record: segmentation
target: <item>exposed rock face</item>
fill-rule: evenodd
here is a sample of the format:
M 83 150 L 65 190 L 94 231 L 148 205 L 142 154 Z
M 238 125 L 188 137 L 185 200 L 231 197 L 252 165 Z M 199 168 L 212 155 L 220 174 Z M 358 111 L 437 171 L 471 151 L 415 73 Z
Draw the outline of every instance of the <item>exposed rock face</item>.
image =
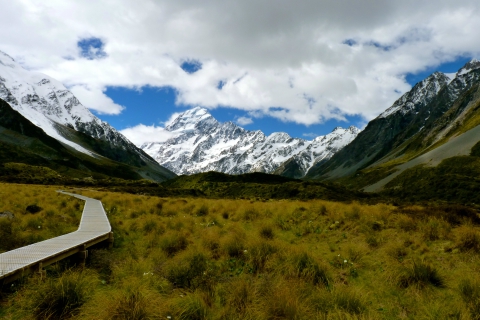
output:
M 214 171 L 232 174 L 239 174 L 253 172 L 275 173 L 291 176 L 286 169 L 277 171 L 286 161 L 295 161 L 297 169 L 295 177 L 302 177 L 310 167 L 317 162 L 330 158 L 333 154 L 351 141 L 358 134 L 359 129 L 352 127 L 345 129 L 338 127 L 330 134 L 316 138 L 312 141 L 290 137 L 287 133 L 277 132 L 267 136 L 260 131 L 250 131 L 240 127 L 232 122 L 220 123 L 205 109 L 197 107 L 181 114 L 165 128 L 175 136 L 164 142 L 146 143 L 140 147 L 162 165 L 178 174 L 190 174 L 208 171 Z

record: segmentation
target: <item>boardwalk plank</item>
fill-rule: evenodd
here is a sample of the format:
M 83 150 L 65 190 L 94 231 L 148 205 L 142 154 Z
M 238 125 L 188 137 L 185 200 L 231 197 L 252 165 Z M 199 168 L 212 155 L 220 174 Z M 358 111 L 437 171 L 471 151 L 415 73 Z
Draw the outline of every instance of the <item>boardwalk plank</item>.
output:
M 26 270 L 29 271 L 41 266 L 45 266 L 58 260 L 74 254 L 98 242 L 108 239 L 111 231 L 111 227 L 101 201 L 83 196 L 62 191 L 58 192 L 78 198 L 85 201 L 82 217 L 77 231 L 54 238 L 46 240 L 0 254 L 0 280 L 4 283 L 14 279 L 20 274 L 24 274 Z

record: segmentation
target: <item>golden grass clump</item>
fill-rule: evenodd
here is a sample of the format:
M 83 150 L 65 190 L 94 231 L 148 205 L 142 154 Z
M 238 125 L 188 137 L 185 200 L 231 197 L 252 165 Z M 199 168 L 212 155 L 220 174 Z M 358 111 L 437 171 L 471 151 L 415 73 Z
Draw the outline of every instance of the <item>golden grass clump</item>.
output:
M 463 226 L 457 229 L 457 235 L 456 248 L 463 252 L 480 253 L 480 232 L 475 228 L 471 226 Z
M 398 269 L 398 273 L 396 281 L 399 286 L 403 288 L 409 287 L 411 286 L 419 288 L 423 288 L 429 285 L 436 287 L 442 288 L 446 286 L 445 276 L 441 275 L 437 268 L 431 264 L 425 261 L 421 260 L 412 260 L 414 261 L 409 261 L 404 264 Z
M 32 317 L 38 319 L 64 319 L 72 317 L 76 315 L 80 312 L 80 308 L 89 300 L 99 283 L 99 281 L 95 273 L 88 271 L 79 272 L 71 271 L 67 271 L 57 278 L 48 278 L 45 282 L 39 281 L 35 283 L 30 283 L 22 293 L 18 301 L 19 303 L 12 306 L 12 308 L 18 308 L 22 317 L 28 318 Z

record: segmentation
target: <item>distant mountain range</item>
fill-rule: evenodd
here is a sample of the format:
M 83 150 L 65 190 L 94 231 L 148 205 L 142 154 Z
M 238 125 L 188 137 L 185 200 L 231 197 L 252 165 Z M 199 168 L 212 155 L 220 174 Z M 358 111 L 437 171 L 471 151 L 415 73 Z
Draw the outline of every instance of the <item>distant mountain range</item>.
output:
M 100 176 L 127 177 L 131 179 L 145 178 L 160 181 L 175 177 L 174 173 L 164 168 L 107 123 L 97 118 L 68 90 L 59 82 L 43 74 L 25 70 L 8 55 L 0 51 L 0 96 L 3 121 L 0 125 L 0 140 L 7 150 L 16 150 L 22 153 L 23 162 L 33 164 L 41 158 L 41 163 L 49 162 L 53 168 L 59 166 L 72 169 L 80 176 Z M 5 155 L 6 158 L 0 158 L 0 163 L 16 162 L 15 157 Z M 35 130 L 30 126 L 34 126 L 42 130 Z M 53 159 L 58 162 L 53 165 Z
M 163 166 L 178 174 L 191 174 L 209 171 L 215 171 L 230 174 L 239 174 L 255 172 L 275 173 L 294 178 L 301 178 L 314 165 L 327 159 L 355 138 L 360 130 L 352 126 L 347 129 L 337 127 L 328 135 L 318 137 L 311 141 L 290 137 L 287 133 L 277 132 L 267 136 L 262 131 L 249 131 L 231 122 L 220 123 L 204 108 L 197 107 L 182 113 L 168 125 L 165 129 L 173 134 L 173 137 L 164 142 L 155 142 L 142 144 L 141 148 Z

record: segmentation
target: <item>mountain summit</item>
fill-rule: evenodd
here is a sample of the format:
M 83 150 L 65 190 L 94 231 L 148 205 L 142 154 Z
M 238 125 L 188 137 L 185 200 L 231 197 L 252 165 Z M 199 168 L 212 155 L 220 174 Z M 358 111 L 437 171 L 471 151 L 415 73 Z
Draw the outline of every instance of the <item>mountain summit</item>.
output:
M 311 141 L 290 137 L 286 132 L 277 132 L 267 136 L 262 131 L 249 131 L 231 122 L 220 123 L 204 108 L 196 107 L 182 113 L 164 128 L 175 136 L 164 142 L 146 143 L 140 147 L 162 165 L 178 174 L 190 174 L 208 171 L 214 171 L 232 174 L 238 174 L 254 172 L 276 173 L 297 178 L 302 177 L 311 166 L 318 162 L 330 158 L 334 153 L 353 140 L 360 130 L 354 127 L 346 129 L 338 127 L 331 133 L 325 136 L 318 137 Z M 290 163 L 287 167 L 283 166 L 286 162 Z

